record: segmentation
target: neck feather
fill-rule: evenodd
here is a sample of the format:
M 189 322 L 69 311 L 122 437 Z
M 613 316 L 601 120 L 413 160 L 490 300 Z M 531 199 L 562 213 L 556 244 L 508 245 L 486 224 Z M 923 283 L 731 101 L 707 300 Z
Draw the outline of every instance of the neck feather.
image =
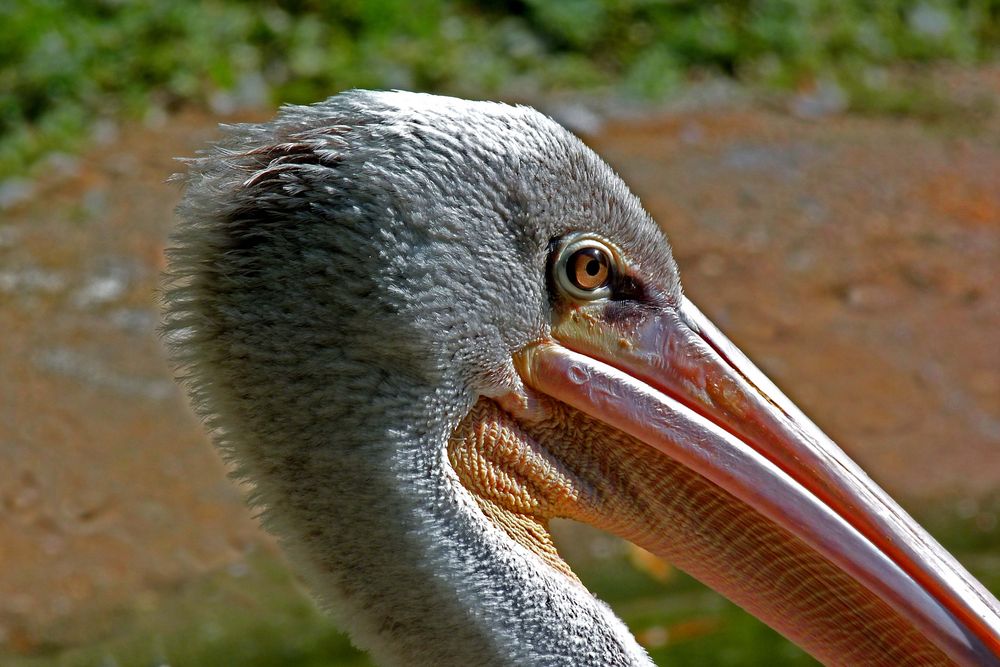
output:
M 226 390 L 218 379 L 207 382 L 219 396 L 199 403 L 217 424 L 217 442 L 239 466 L 240 474 L 254 485 L 253 503 L 263 509 L 264 524 L 279 540 L 322 604 L 349 630 L 354 641 L 386 665 L 648 665 L 648 659 L 613 613 L 578 584 L 514 541 L 487 519 L 448 463 L 445 443 L 466 407 L 456 395 L 443 402 L 440 392 L 408 392 L 397 398 L 377 394 L 375 388 L 329 386 L 326 398 L 303 391 L 245 403 L 234 395 L 252 391 L 249 386 Z M 340 401 L 336 414 L 353 414 L 352 420 L 323 420 L 321 406 L 328 401 Z M 290 414 L 297 407 L 309 406 L 305 415 Z
M 486 517 L 448 462 L 446 442 L 474 401 L 442 381 L 432 387 L 416 383 L 411 368 L 382 369 L 348 341 L 333 347 L 306 327 L 280 326 L 283 336 L 274 336 L 266 321 L 238 322 L 240 318 L 270 311 L 249 304 L 229 309 L 215 308 L 197 281 L 183 280 L 166 289 L 165 337 L 196 409 L 206 423 L 218 448 L 237 466 L 237 474 L 252 484 L 251 504 L 260 509 L 265 527 L 276 535 L 322 605 L 335 616 L 357 644 L 385 665 L 642 665 L 650 662 L 621 621 L 580 585 L 513 540 Z M 357 349 L 360 359 L 343 352 Z

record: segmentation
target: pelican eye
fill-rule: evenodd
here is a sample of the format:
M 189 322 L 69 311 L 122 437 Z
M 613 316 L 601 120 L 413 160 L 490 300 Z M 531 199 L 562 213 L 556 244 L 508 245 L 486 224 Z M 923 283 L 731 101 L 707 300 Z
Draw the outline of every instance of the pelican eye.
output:
M 571 258 L 567 267 L 569 280 L 578 288 L 585 290 L 592 290 L 603 286 L 607 283 L 610 273 L 610 264 L 608 256 L 598 248 L 585 248 L 575 252 Z
M 571 243 L 564 248 L 555 267 L 555 278 L 561 288 L 578 299 L 593 300 L 610 296 L 611 284 L 615 270 L 615 262 L 613 253 L 604 243 L 592 238 L 584 238 Z

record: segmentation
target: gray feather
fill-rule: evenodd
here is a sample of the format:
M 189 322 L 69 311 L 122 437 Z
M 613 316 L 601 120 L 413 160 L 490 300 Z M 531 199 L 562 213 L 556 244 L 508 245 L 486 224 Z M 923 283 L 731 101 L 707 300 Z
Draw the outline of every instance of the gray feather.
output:
M 353 91 L 309 107 L 286 107 L 271 124 L 229 126 L 226 139 L 189 165 L 179 224 L 168 254 L 163 330 L 171 358 L 213 440 L 253 489 L 252 500 L 323 603 L 378 661 L 393 665 L 648 665 L 648 659 L 621 622 L 603 604 L 486 521 L 447 463 L 445 443 L 453 428 L 480 396 L 499 396 L 520 385 L 510 353 L 549 331 L 546 260 L 552 240 L 571 231 L 596 231 L 614 239 L 641 266 L 679 294 L 675 267 L 663 236 L 619 178 L 593 152 L 551 120 L 528 108 L 407 93 Z

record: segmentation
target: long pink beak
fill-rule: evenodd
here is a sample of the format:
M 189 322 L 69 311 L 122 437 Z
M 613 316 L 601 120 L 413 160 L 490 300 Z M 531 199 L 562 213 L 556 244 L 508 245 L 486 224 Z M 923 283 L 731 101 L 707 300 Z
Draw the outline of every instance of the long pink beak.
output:
M 1000 665 L 1000 603 L 780 392 L 694 305 L 685 299 L 677 308 L 652 314 L 623 334 L 567 322 L 553 327 L 554 340 L 537 345 L 523 352 L 524 375 L 531 386 L 653 447 L 712 482 L 797 537 L 888 604 L 954 662 L 964 665 Z

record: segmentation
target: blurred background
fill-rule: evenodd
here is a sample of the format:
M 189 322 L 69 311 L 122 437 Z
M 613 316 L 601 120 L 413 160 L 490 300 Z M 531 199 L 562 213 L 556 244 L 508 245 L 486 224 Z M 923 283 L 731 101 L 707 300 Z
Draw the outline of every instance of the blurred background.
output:
M 31 666 L 369 665 L 307 598 L 268 537 L 259 530 L 170 378 L 156 336 L 155 288 L 180 186 L 164 183 L 178 163 L 217 136 L 217 123 L 267 120 L 280 103 L 309 103 L 350 87 L 412 89 L 533 104 L 577 132 L 620 172 L 671 236 L 689 294 L 769 375 L 996 594 L 1000 585 L 1000 0 L 803 0 L 538 0 L 315 2 L 0 0 L 0 665 Z M 612 538 L 569 524 L 558 525 L 560 548 L 587 585 L 615 608 L 658 662 L 665 664 L 812 665 L 802 652 L 686 575 Z

